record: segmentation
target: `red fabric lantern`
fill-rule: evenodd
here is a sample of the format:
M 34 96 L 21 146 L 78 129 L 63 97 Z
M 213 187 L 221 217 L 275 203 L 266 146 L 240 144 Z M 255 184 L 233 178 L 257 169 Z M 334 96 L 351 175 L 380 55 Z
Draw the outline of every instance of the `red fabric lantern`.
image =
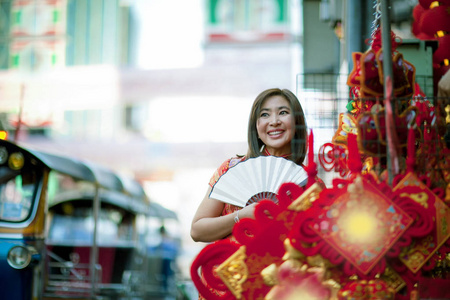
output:
M 419 4 L 425 9 L 429 9 L 431 5 L 434 2 L 438 2 L 435 0 L 418 0 Z M 450 5 L 450 1 L 448 0 L 440 0 L 439 3 L 441 5 Z
M 414 7 L 413 12 L 413 16 L 412 29 L 411 27 L 412 32 L 418 39 L 425 40 L 433 40 L 435 36 L 430 36 L 422 32 L 421 25 L 421 19 L 425 10 L 425 8 L 419 4 L 418 4 Z
M 449 63 L 445 64 L 444 61 L 445 59 L 450 60 L 450 35 L 448 34 L 442 37 L 438 38 L 439 45 L 436 51 L 434 52 L 433 57 L 433 63 L 440 66 L 447 65 L 449 65 Z
M 420 20 L 419 24 L 420 28 L 420 32 L 424 33 L 429 36 L 435 36 L 438 31 L 450 32 L 450 6 L 440 6 L 424 11 Z

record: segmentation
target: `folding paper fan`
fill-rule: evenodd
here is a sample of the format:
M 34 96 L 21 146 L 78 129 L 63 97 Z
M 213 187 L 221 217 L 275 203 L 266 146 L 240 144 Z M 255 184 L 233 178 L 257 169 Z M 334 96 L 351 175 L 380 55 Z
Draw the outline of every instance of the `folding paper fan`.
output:
M 209 197 L 237 206 L 243 207 L 254 202 L 257 202 L 263 199 L 268 199 L 277 202 L 276 195 L 280 186 L 286 182 L 292 182 L 302 186 L 306 184 L 307 178 L 307 173 L 303 168 L 292 161 L 281 157 L 269 156 L 262 156 L 255 158 L 251 158 L 239 163 L 232 167 L 224 174 L 219 179 L 213 187 Z

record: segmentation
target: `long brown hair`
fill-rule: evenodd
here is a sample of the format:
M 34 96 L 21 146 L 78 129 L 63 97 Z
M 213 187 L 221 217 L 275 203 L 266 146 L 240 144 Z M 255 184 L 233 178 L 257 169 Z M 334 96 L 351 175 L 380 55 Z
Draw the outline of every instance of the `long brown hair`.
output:
M 306 153 L 306 147 L 307 129 L 305 117 L 302 107 L 298 99 L 291 91 L 286 89 L 272 88 L 273 89 L 268 89 L 260 93 L 256 98 L 252 106 L 249 119 L 248 128 L 248 148 L 247 157 L 257 157 L 262 155 L 261 149 L 264 144 L 258 137 L 256 124 L 260 114 L 261 108 L 265 100 L 273 96 L 280 96 L 284 98 L 289 102 L 291 110 L 294 114 L 295 126 L 295 134 L 291 142 L 291 160 L 300 165 L 303 163 Z

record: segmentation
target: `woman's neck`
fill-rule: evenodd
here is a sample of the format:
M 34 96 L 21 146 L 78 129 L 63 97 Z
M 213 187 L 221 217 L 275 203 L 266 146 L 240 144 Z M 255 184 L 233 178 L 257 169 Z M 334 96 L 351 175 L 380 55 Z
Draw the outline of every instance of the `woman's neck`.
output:
M 290 158 L 291 154 L 292 153 L 284 154 L 280 155 L 272 154 L 268 151 L 266 147 L 265 146 L 263 153 L 263 155 L 268 156 L 274 155 L 275 156 L 286 158 Z

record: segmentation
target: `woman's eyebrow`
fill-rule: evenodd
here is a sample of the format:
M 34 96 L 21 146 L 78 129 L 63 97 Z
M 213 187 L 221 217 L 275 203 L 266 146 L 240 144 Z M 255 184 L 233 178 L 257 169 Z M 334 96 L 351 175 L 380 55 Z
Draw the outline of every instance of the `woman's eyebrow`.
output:
M 286 109 L 290 110 L 290 107 L 286 106 L 281 106 L 276 109 L 278 110 Z M 261 111 L 268 111 L 272 109 L 266 108 L 261 108 Z

